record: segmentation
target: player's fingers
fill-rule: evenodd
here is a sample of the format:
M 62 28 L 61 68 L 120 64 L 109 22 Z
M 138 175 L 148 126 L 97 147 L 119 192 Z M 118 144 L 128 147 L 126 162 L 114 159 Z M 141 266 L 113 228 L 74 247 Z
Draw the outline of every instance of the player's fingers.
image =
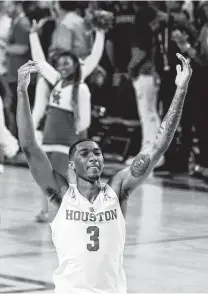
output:
M 23 69 L 28 66 L 32 65 L 36 65 L 37 63 L 37 61 L 33 61 L 29 60 L 28 62 L 22 65 L 19 69 Z
M 183 67 L 188 67 L 188 62 L 186 58 L 185 60 L 185 57 L 179 53 L 177 53 L 176 56 L 181 60 Z
M 177 74 L 181 73 L 181 65 L 177 65 L 176 68 Z
M 37 24 L 37 22 L 34 18 L 32 21 L 32 26 L 38 25 Z
M 18 72 L 21 73 L 25 73 L 29 72 L 30 68 L 30 66 L 25 66 L 21 68 L 20 68 Z
M 190 63 L 190 59 L 186 59 L 187 63 L 188 70 L 191 72 L 192 72 L 192 69 Z
M 40 68 L 38 67 L 32 67 L 29 69 L 30 73 L 35 73 L 40 72 Z
M 25 65 L 26 66 L 35 66 L 37 63 L 37 61 L 33 61 L 29 60 Z
M 30 73 L 41 72 L 41 69 L 39 65 L 35 64 L 36 65 L 28 65 L 24 67 L 19 70 L 19 73 L 24 74 Z
M 33 69 L 37 70 L 35 71 L 38 72 L 42 73 L 42 68 L 38 62 L 36 63 L 33 65 L 32 64 L 32 69 Z

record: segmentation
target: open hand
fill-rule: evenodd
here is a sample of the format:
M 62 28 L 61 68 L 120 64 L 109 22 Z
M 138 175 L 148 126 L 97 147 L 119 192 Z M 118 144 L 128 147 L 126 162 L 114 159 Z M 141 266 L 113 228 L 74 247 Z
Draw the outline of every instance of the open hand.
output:
M 177 73 L 177 75 L 175 81 L 176 86 L 182 88 L 187 88 L 188 86 L 188 84 L 192 74 L 192 69 L 188 60 L 184 58 L 185 57 L 178 53 L 175 55 L 181 60 L 182 64 L 182 66 L 178 64 L 176 67 Z
M 28 61 L 28 62 L 19 68 L 18 73 L 18 89 L 21 90 L 26 90 L 28 88 L 30 81 L 30 74 L 33 73 L 41 72 L 41 68 L 40 67 L 36 61 Z

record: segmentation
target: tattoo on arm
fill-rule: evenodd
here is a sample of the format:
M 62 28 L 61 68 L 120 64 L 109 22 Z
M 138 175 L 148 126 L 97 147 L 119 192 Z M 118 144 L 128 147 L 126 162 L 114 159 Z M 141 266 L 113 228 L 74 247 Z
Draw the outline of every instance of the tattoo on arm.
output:
M 150 163 L 150 155 L 148 154 L 138 154 L 135 158 L 130 168 L 130 171 L 133 177 L 138 178 L 144 174 L 148 168 Z
M 60 205 L 62 200 L 60 194 L 54 189 L 50 187 L 49 186 L 46 190 L 47 193 L 51 202 L 53 202 L 59 205 Z
M 177 128 L 181 118 L 184 102 L 186 94 L 186 90 L 181 89 L 177 89 L 174 97 L 168 112 L 162 122 L 157 135 L 155 144 L 158 154 L 160 155 L 165 152 L 171 141 Z M 138 178 L 145 174 L 145 173 L 149 167 L 151 162 L 150 154 L 149 153 L 143 154 L 145 153 L 139 153 L 135 158 L 130 168 L 131 175 L 136 178 Z
M 183 107 L 186 94 L 186 90 L 181 89 L 177 89 L 174 97 L 170 107 L 166 115 L 163 120 L 157 135 L 156 138 L 156 145 L 160 150 L 165 151 L 171 142 L 172 139 L 180 121 L 182 114 Z

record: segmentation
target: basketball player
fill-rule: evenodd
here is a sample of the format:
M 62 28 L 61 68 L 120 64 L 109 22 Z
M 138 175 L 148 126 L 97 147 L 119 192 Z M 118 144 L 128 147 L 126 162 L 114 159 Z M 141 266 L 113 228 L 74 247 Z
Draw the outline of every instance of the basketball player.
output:
M 176 80 L 177 89 L 170 108 L 161 125 L 152 148 L 142 150 L 135 158 L 131 166 L 124 169 L 115 174 L 106 184 L 101 182 L 100 178 L 104 165 L 102 152 L 95 141 L 85 139 L 72 145 L 69 152 L 69 166 L 75 170 L 77 184 L 69 184 L 65 178 L 53 169 L 48 158 L 36 141 L 29 104 L 27 89 L 30 81 L 30 74 L 41 70 L 37 62 L 30 61 L 21 67 L 18 72 L 18 86 L 17 90 L 18 96 L 17 121 L 20 144 L 26 156 L 32 174 L 36 182 L 54 203 L 60 206 L 57 214 L 51 225 L 53 242 L 56 249 L 59 261 L 58 269 L 54 272 L 55 294 L 88 294 L 97 293 L 102 294 L 113 293 L 122 294 L 127 293 L 125 275 L 123 269 L 123 255 L 125 240 L 125 218 L 128 200 L 131 193 L 149 174 L 163 153 L 167 150 L 179 123 L 189 82 L 192 72 L 189 62 L 181 55 L 177 54 L 178 58 L 182 61 L 182 68 L 178 64 Z

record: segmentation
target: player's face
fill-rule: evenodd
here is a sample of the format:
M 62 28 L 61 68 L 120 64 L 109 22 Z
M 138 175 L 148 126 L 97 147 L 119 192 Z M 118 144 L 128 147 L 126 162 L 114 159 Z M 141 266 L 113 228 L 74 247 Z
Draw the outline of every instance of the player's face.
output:
M 56 68 L 59 73 L 60 73 L 62 78 L 65 79 L 75 72 L 75 67 L 73 59 L 69 56 L 64 56 L 60 57 L 57 61 L 57 63 Z
M 82 178 L 89 181 L 95 181 L 99 179 L 102 173 L 103 168 L 104 164 L 104 161 L 102 153 L 99 147 L 95 142 L 89 142 L 83 142 L 77 145 L 74 157 L 75 170 L 77 175 Z

